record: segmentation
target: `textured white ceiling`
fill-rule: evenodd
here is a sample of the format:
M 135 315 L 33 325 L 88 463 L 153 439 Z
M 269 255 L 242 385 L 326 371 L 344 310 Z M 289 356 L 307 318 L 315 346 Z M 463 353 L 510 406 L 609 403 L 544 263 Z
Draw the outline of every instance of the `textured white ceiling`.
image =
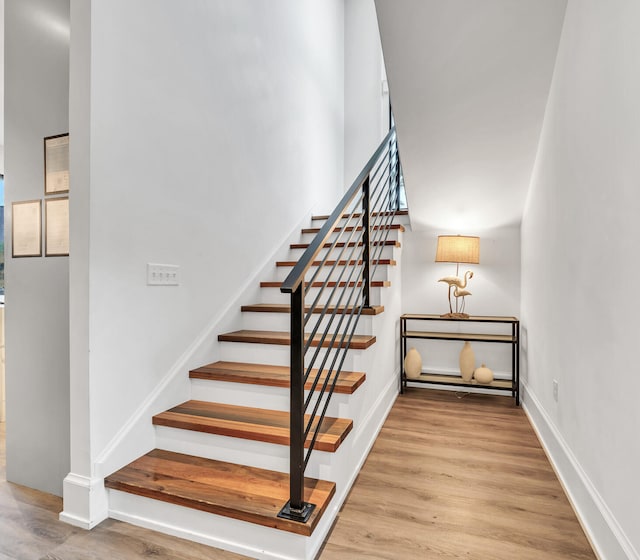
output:
M 520 222 L 533 167 L 566 6 L 566 0 L 375 0 L 403 166 L 413 229 L 435 228 L 460 233 Z

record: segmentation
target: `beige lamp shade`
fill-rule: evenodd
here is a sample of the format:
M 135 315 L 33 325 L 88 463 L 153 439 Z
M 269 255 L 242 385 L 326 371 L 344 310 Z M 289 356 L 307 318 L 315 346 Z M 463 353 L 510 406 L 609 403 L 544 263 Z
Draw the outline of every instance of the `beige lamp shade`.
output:
M 480 238 L 473 236 L 463 236 L 457 235 L 455 236 L 443 235 L 438 237 L 437 248 L 435 262 L 445 262 L 460 263 L 479 264 L 479 252 Z

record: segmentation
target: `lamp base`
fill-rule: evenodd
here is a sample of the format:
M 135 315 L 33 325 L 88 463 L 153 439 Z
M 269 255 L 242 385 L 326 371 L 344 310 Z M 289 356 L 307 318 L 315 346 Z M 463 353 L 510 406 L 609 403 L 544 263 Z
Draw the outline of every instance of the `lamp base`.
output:
M 447 313 L 445 314 L 440 315 L 441 318 L 458 319 L 467 319 L 471 316 L 465 313 Z

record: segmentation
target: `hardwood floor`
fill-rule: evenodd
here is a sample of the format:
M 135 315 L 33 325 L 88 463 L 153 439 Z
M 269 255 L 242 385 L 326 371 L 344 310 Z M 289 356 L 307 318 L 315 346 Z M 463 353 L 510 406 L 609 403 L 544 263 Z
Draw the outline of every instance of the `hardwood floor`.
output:
M 351 558 L 366 559 L 410 558 L 415 559 L 534 560 L 589 559 L 596 558 L 552 469 L 523 411 L 515 406 L 511 397 L 470 394 L 460 400 L 453 392 L 410 388 L 406 394 L 399 396 L 349 496 L 321 554 L 322 560 Z
M 511 399 L 503 396 L 471 395 L 459 400 L 453 392 L 412 389 L 399 397 L 319 557 L 323 560 L 388 559 L 559 560 L 596 558 L 522 410 L 514 406 Z M 62 505 L 59 498 L 12 484 L 5 481 L 5 425 L 0 423 L 0 560 L 123 560 L 147 558 L 185 560 L 238 560 L 243 557 L 108 519 L 89 533 L 57 521 Z

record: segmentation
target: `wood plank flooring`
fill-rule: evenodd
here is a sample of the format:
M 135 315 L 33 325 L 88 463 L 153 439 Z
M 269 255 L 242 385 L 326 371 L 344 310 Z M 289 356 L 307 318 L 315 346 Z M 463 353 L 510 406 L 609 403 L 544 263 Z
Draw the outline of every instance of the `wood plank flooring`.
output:
M 410 388 L 405 395 L 400 395 L 317 560 L 413 559 L 522 560 L 595 560 L 595 556 L 522 410 L 513 406 L 510 396 L 471 395 L 459 400 L 453 392 Z M 108 519 L 89 533 L 57 521 L 62 505 L 59 498 L 5 482 L 4 424 L 0 424 L 0 560 L 109 560 L 114 559 L 199 560 L 239 560 L 243 557 Z
M 58 521 L 58 516 L 62 508 L 62 500 L 58 497 L 6 482 L 5 424 L 0 422 L 0 560 L 148 560 L 152 558 L 156 560 L 241 560 L 245 557 L 140 528 L 113 520 L 106 520 L 90 532 Z
M 392 558 L 503 560 L 571 560 L 596 558 L 523 411 L 514 405 L 510 397 L 471 394 L 459 400 L 454 392 L 410 388 L 406 394 L 399 396 L 345 504 L 320 556 L 322 560 L 335 560 L 349 558 L 386 560 Z

